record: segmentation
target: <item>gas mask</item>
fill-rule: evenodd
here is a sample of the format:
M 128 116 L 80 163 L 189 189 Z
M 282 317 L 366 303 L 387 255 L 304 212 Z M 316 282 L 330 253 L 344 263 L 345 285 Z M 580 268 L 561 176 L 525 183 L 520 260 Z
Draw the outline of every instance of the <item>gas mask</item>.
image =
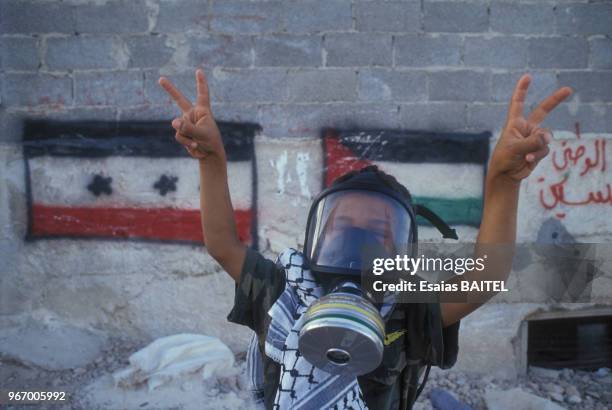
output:
M 300 332 L 298 346 L 300 352 L 311 364 L 329 373 L 357 376 L 371 372 L 381 364 L 384 348 L 385 322 L 390 316 L 395 306 L 394 301 L 397 295 L 390 293 L 385 294 L 383 300 L 376 299 L 361 286 L 362 275 L 370 274 L 374 258 L 393 258 L 397 255 L 416 256 L 417 231 L 416 226 L 416 214 L 423 215 L 448 236 L 457 238 L 455 233 L 434 214 L 425 208 L 426 212 L 419 213 L 411 201 L 410 195 L 402 195 L 385 184 L 379 175 L 366 169 L 349 179 L 331 186 L 316 197 L 309 212 L 304 247 L 304 253 L 307 265 L 326 293 L 311 305 L 305 313 L 304 324 Z

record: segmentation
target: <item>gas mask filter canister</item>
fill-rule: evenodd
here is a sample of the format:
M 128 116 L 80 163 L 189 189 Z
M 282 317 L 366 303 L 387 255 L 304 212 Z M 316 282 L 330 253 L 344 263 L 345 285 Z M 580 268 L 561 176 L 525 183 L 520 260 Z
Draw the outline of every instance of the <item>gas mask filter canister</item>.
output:
M 354 282 L 347 281 L 341 283 L 330 293 L 322 297 L 310 306 L 305 315 L 305 321 L 299 336 L 299 349 L 302 355 L 315 366 L 331 374 L 347 374 L 358 375 L 367 373 L 373 370 L 380 364 L 384 347 L 385 325 L 380 313 Z

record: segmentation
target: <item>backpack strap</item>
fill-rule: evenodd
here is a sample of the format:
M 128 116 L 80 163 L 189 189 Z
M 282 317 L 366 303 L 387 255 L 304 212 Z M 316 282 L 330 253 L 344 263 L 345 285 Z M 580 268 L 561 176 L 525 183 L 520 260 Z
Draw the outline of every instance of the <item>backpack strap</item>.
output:
M 428 379 L 429 374 L 432 366 L 430 358 L 431 358 L 431 345 L 430 343 L 429 347 L 426 360 L 426 367 L 424 376 L 422 381 L 416 392 L 416 397 L 415 395 L 414 401 L 416 401 L 420 395 L 424 388 Z
M 416 214 L 425 218 L 433 225 L 436 227 L 443 236 L 443 238 L 448 238 L 457 240 L 458 236 L 455 229 L 450 228 L 450 226 L 445 222 L 435 213 L 424 205 L 415 204 L 415 208 Z

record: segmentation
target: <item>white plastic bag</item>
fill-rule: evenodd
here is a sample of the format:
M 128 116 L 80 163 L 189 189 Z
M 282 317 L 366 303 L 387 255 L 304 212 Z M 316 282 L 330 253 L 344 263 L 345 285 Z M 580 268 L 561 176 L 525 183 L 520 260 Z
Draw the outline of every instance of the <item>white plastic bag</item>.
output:
M 234 367 L 234 356 L 230 349 L 218 339 L 210 336 L 195 334 L 178 334 L 157 339 L 147 346 L 131 355 L 129 359 L 130 365 L 126 368 L 113 373 L 113 378 L 116 386 L 129 387 L 147 381 L 149 392 L 161 385 L 199 371 L 203 380 L 209 379 L 213 377 L 227 377 L 235 375 L 237 371 Z

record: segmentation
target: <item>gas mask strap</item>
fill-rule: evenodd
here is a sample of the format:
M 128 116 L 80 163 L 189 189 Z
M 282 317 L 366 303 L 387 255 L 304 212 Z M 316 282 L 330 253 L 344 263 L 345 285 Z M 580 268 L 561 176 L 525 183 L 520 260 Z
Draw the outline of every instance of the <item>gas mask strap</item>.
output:
M 421 216 L 427 219 L 431 224 L 435 226 L 442 235 L 444 239 L 445 238 L 453 239 L 458 240 L 458 236 L 455 229 L 450 228 L 450 226 L 445 222 L 435 213 L 431 210 L 423 205 L 417 204 L 415 206 L 416 214 Z

